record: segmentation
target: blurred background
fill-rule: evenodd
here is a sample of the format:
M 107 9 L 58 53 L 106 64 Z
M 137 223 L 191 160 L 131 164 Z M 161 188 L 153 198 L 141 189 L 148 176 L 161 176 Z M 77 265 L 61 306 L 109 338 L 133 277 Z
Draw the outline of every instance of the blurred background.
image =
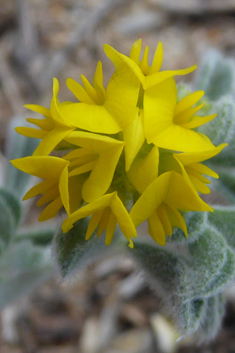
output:
M 235 0 L 55 0 L 0 0 L 0 150 L 4 153 L 6 134 L 9 123 L 14 116 L 30 117 L 23 105 L 31 103 L 49 106 L 52 92 L 52 78 L 57 77 L 61 83 L 59 96 L 62 101 L 73 99 L 65 84 L 66 78 L 71 77 L 79 81 L 81 73 L 91 80 L 98 60 L 103 62 L 105 83 L 110 77 L 114 69 L 103 52 L 103 44 L 108 43 L 119 51 L 128 55 L 132 42 L 141 37 L 144 45 L 150 45 L 150 57 L 154 53 L 159 39 L 164 43 L 164 69 L 179 69 L 198 64 L 208 49 L 215 48 L 228 57 L 235 57 Z M 175 332 L 169 318 L 160 314 L 161 304 L 157 297 L 148 287 L 133 261 L 117 256 L 101 260 L 90 268 L 76 274 L 74 279 L 67 283 L 60 283 L 56 274 L 33 292 L 2 310 L 1 323 L 0 353 L 138 353 L 187 353 L 191 352 L 214 353 L 235 352 L 235 286 L 227 292 L 227 309 L 223 325 L 217 339 L 199 348 L 193 338 L 183 339 L 176 343 L 177 332 Z M 33 223 L 37 218 L 37 211 L 33 207 L 30 218 L 24 222 Z M 182 78 L 189 81 L 193 78 L 192 74 Z

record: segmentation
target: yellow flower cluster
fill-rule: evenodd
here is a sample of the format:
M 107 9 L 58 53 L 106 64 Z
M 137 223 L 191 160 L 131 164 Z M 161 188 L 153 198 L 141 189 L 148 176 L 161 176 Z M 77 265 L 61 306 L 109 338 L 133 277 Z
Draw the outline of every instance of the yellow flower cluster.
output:
M 43 221 L 55 216 L 63 206 L 68 215 L 62 226 L 64 233 L 72 228 L 74 223 L 82 218 L 91 216 L 86 235 L 87 240 L 98 226 L 98 236 L 106 229 L 106 245 L 110 244 L 117 224 L 129 242 L 129 246 L 133 247 L 133 240 L 137 235 L 136 227 L 147 219 L 150 236 L 160 245 L 165 245 L 165 235 L 172 235 L 172 227 L 180 227 L 187 237 L 187 229 L 184 218 L 180 211 L 212 211 L 211 207 L 202 200 L 198 193 L 209 193 L 209 180 L 203 175 L 218 178 L 217 174 L 201 163 L 219 153 L 226 144 L 215 147 L 208 137 L 193 129 L 213 119 L 215 115 L 202 117 L 196 115 L 203 105 L 198 103 L 205 92 L 197 90 L 177 103 L 177 87 L 174 79 L 174 75 L 185 75 L 195 70 L 196 66 L 183 70 L 167 71 L 160 71 L 163 58 L 163 49 L 160 41 L 150 66 L 148 62 L 148 45 L 145 49 L 141 59 L 141 40 L 137 40 L 133 45 L 129 57 L 125 56 L 106 44 L 103 49 L 116 68 L 105 90 L 103 84 L 102 62 L 98 62 L 92 85 L 82 74 L 82 85 L 69 77 L 66 84 L 79 102 L 60 102 L 57 97 L 59 90 L 59 84 L 56 78 L 53 82 L 53 95 L 49 109 L 36 105 L 26 105 L 27 108 L 43 115 L 43 119 L 26 119 L 37 128 L 21 127 L 16 128 L 17 132 L 26 136 L 42 139 L 32 156 L 13 160 L 11 164 L 23 171 L 44 179 L 24 195 L 25 200 L 40 194 L 42 195 L 36 206 L 46 205 L 38 220 Z M 63 157 L 51 156 L 51 151 L 60 149 L 66 150 Z

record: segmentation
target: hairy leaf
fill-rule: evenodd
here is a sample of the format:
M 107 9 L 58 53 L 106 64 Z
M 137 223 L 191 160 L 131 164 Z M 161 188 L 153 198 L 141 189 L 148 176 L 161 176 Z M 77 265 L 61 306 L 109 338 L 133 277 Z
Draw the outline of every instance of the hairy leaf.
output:
M 31 138 L 18 134 L 14 129 L 18 126 L 27 126 L 25 120 L 20 118 L 21 117 L 17 117 L 12 119 L 9 125 L 8 131 L 6 139 L 6 156 L 7 160 L 10 160 L 23 157 L 32 155 L 38 144 L 39 140 L 37 139 Z M 20 199 L 22 198 L 28 188 L 29 183 L 31 182 L 32 178 L 29 174 L 25 173 L 14 167 L 9 163 L 7 165 L 5 179 L 5 187 L 12 192 Z
M 17 299 L 23 294 L 28 293 L 52 274 L 53 268 L 49 248 L 35 246 L 29 241 L 26 240 L 12 245 L 0 260 L 0 307 L 4 307 Z
M 3 189 L 0 189 L 0 253 L 9 245 L 13 237 L 15 231 L 19 223 L 20 218 L 21 214 L 21 206 L 18 200 L 9 192 Z
M 219 52 L 215 50 L 210 50 L 204 58 L 197 72 L 195 80 L 195 89 L 200 89 L 204 90 L 207 96 L 211 100 L 216 101 L 221 97 L 228 94 L 232 93 L 234 91 L 235 73 L 234 63 L 232 60 L 224 58 Z
M 68 277 L 73 274 L 74 270 L 80 270 L 87 266 L 91 264 L 101 256 L 108 250 L 112 250 L 112 246 L 107 247 L 105 244 L 104 232 L 99 238 L 96 236 L 96 232 L 92 235 L 88 241 L 85 241 L 85 236 L 89 220 L 90 219 L 82 219 L 75 223 L 73 228 L 66 233 L 59 232 L 55 237 L 53 243 L 53 253 L 54 253 L 61 277 L 64 278 Z M 114 235 L 114 238 L 118 236 L 117 230 Z
M 216 206 L 213 213 L 208 213 L 208 219 L 209 223 L 219 230 L 219 231 L 226 240 L 229 246 L 231 246 L 235 251 L 235 209 L 234 207 L 230 207 Z

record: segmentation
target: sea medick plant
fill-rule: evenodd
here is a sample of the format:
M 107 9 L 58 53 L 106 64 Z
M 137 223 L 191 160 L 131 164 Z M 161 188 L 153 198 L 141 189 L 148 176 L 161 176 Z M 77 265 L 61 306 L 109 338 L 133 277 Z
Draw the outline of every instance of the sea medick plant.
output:
M 59 102 L 59 81 L 54 77 L 50 108 L 29 104 L 27 108 L 42 115 L 44 119 L 30 118 L 26 120 L 36 127 L 23 126 L 15 128 L 19 134 L 41 140 L 31 156 L 11 160 L 12 165 L 24 172 L 43 179 L 24 194 L 24 200 L 41 195 L 36 206 L 45 206 L 39 217 L 39 222 L 54 218 L 62 208 L 66 214 L 60 232 L 56 235 L 53 246 L 62 277 L 68 276 L 76 267 L 89 263 L 100 252 L 105 251 L 112 242 L 123 249 L 139 263 L 151 285 L 162 298 L 176 322 L 182 335 L 197 332 L 201 340 L 211 338 L 218 330 L 223 310 L 222 293 L 235 274 L 235 263 L 233 235 L 228 225 L 232 223 L 233 208 L 216 206 L 215 211 L 202 195 L 210 193 L 211 178 L 219 179 L 218 172 L 226 158 L 220 158 L 219 153 L 225 157 L 227 148 L 231 154 L 232 147 L 227 147 L 227 137 L 234 133 L 226 127 L 230 121 L 234 124 L 234 117 L 224 112 L 228 104 L 224 97 L 230 95 L 230 103 L 233 108 L 232 89 L 224 95 L 222 88 L 215 103 L 209 94 L 216 71 L 215 67 L 204 68 L 197 78 L 197 88 L 205 75 L 209 77 L 203 87 L 205 91 L 177 87 L 175 77 L 189 74 L 195 70 L 196 66 L 180 70 L 161 70 L 163 58 L 163 46 L 159 42 L 150 66 L 148 58 L 149 49 L 147 45 L 141 58 L 141 39 L 132 45 L 129 57 L 121 53 L 105 43 L 104 51 L 115 67 L 106 89 L 103 84 L 102 62 L 98 61 L 92 85 L 82 74 L 82 85 L 71 78 L 67 78 L 67 86 L 78 101 Z M 137 227 L 145 221 L 148 225 L 148 235 L 137 234 Z M 228 67 L 227 73 L 232 77 L 230 63 L 225 60 L 221 67 Z M 225 235 L 222 213 L 226 214 L 228 231 Z M 218 127 L 221 123 L 225 132 L 218 138 Z M 126 246 L 125 237 L 129 244 L 129 251 Z M 207 161 L 213 158 L 210 167 Z

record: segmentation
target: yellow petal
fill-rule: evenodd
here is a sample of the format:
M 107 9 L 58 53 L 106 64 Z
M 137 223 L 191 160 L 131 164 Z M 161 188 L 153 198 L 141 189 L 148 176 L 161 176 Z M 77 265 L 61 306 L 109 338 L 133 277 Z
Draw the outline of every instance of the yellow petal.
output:
M 173 227 L 178 227 L 183 230 L 187 238 L 188 234 L 187 231 L 187 227 L 183 216 L 182 215 L 177 209 L 173 208 L 169 207 L 171 206 L 165 204 L 166 210 L 167 208 L 167 213 L 170 221 Z
M 114 193 L 110 194 L 108 194 L 103 196 L 95 201 L 84 206 L 74 212 L 63 222 L 62 227 L 63 232 L 67 232 L 75 222 L 81 219 L 89 216 L 96 212 L 97 212 L 104 209 L 109 206 L 110 203 Z
M 73 79 L 72 78 L 68 78 L 66 81 L 66 84 L 68 88 L 75 96 L 79 101 L 85 103 L 90 104 L 94 104 L 94 102 L 89 96 L 84 88 L 77 82 Z
M 161 175 L 152 182 L 145 190 L 133 206 L 130 212 L 130 215 L 136 227 L 144 221 L 149 218 L 165 199 L 168 191 L 168 184 L 171 179 L 171 175 L 172 171 Z
M 164 203 L 163 203 L 158 207 L 157 212 L 157 214 L 161 222 L 165 233 L 169 236 L 173 235 L 172 234 L 172 228 L 171 223 L 168 216 L 167 211 L 167 209 Z
M 91 152 L 90 151 L 89 149 L 82 148 L 78 148 L 74 150 L 73 150 L 64 156 L 63 158 L 66 159 L 70 160 L 71 159 L 83 157 Z M 68 136 L 68 137 L 69 138 L 71 135 Z
M 47 191 L 36 204 L 38 207 L 42 206 L 47 203 L 52 201 L 59 196 L 58 184 L 56 184 Z
M 171 180 L 168 186 L 168 189 L 165 201 L 170 207 L 178 209 L 185 211 L 213 211 L 213 209 L 202 200 L 188 182 L 179 174 L 173 171 L 171 176 Z M 184 195 L 184 197 L 181 196 Z
M 149 74 L 152 74 L 160 71 L 162 65 L 163 59 L 163 46 L 161 41 L 159 41 L 157 48 L 155 52 L 151 67 L 150 66 Z
M 75 127 L 93 132 L 99 133 L 114 134 L 120 131 L 121 129 L 117 122 L 116 122 L 114 118 L 107 110 L 103 105 L 99 105 L 82 103 L 72 103 L 65 106 L 60 106 L 60 110 L 62 115 L 66 117 L 67 122 L 71 125 Z
M 105 90 L 103 84 L 103 75 L 102 62 L 100 61 L 98 61 L 94 77 L 93 82 L 93 84 L 96 89 L 100 89 L 103 93 L 104 95 L 106 91 Z
M 49 189 L 52 185 L 54 185 L 56 181 L 54 180 L 44 180 L 31 188 L 24 196 L 22 200 L 24 200 L 23 201 L 33 197 L 39 194 L 43 194 L 45 190 Z
M 189 108 L 190 108 L 196 103 L 204 96 L 205 92 L 203 91 L 197 91 L 191 94 L 190 94 L 177 103 L 174 114 L 177 115 L 183 111 Z
M 119 145 L 102 153 L 97 160 L 92 170 L 90 176 L 86 180 L 83 185 L 82 190 L 82 197 L 86 202 L 90 202 L 103 195 L 108 189 L 112 181 L 116 166 L 120 157 L 124 145 Z
M 159 245 L 164 246 L 166 241 L 165 238 L 165 232 L 162 224 L 158 216 L 156 211 L 148 218 L 149 226 L 149 233 L 150 235 Z
M 93 233 L 97 227 L 99 223 L 103 213 L 103 210 L 100 210 L 96 212 L 92 214 L 92 215 L 89 222 L 85 238 L 85 240 L 88 240 Z
M 70 213 L 76 211 L 81 204 L 82 202 L 82 197 L 81 193 L 82 185 L 85 179 L 84 176 L 76 176 L 74 177 L 69 177 L 68 188 L 68 192 L 70 196 L 69 201 Z
M 129 242 L 129 246 L 133 248 L 133 244 L 131 238 L 136 238 L 137 234 L 137 232 L 131 218 L 122 202 L 115 192 L 113 197 L 111 201 L 111 206 L 110 206 L 116 218 L 120 228 L 122 232 Z
M 196 177 L 190 174 L 189 173 L 189 177 L 196 190 L 201 193 L 205 194 L 209 194 L 211 192 L 208 186 Z
M 13 160 L 11 162 L 14 166 L 22 171 L 35 176 L 39 177 L 43 179 L 54 179 L 59 180 L 60 174 L 61 174 L 63 170 L 69 162 L 57 157 L 49 156 L 40 157 L 31 156 L 30 157 L 26 157 Z
M 52 119 L 48 120 L 50 119 L 38 119 L 28 118 L 25 120 L 37 126 L 43 130 L 47 130 L 48 131 L 54 128 L 54 123 Z
M 132 237 L 136 237 L 137 233 L 134 225 L 125 207 L 118 196 L 116 192 L 109 194 L 107 194 L 92 202 L 79 209 L 73 213 L 63 222 L 62 226 L 63 232 L 67 232 L 71 228 L 74 223 L 80 219 L 88 216 L 97 212 L 105 209 L 110 206 L 111 211 L 115 217 L 124 235 L 130 243 L 130 246 L 133 247 L 133 243 L 130 238 Z M 92 220 L 91 230 L 94 230 L 94 225 L 97 221 L 97 219 L 100 214 L 98 214 L 97 218 L 94 219 L 94 224 Z M 111 236 L 109 229 L 109 240 Z M 90 235 L 90 229 L 88 235 Z
M 83 165 L 88 163 L 93 162 L 97 159 L 98 155 L 99 154 L 93 154 L 88 151 L 89 152 L 85 155 L 81 156 L 77 158 L 74 158 L 71 162 L 70 160 L 70 164 L 69 166 L 71 171 L 72 167 L 79 167 Z M 83 151 L 83 148 L 79 148 L 79 150 L 82 149 Z
M 133 44 L 131 48 L 130 54 L 130 58 L 136 63 L 139 64 L 139 59 L 141 51 L 141 45 L 142 41 L 143 40 L 139 39 L 137 40 L 133 43 Z
M 82 189 L 82 196 L 85 202 L 91 202 L 97 198 L 103 195 L 108 189 L 112 181 L 115 170 L 117 164 L 123 149 L 124 143 L 106 136 L 99 135 L 86 132 L 77 131 L 70 134 L 70 135 L 66 140 L 74 144 L 84 148 L 88 150 L 98 156 L 96 160 L 92 166 L 91 164 L 92 169 L 91 173 L 84 183 Z M 69 175 L 73 175 L 76 171 L 72 171 Z
M 98 227 L 97 233 L 97 237 L 98 237 L 102 234 L 106 227 L 109 219 L 109 217 L 111 213 L 111 209 L 108 207 L 106 208 L 105 208 L 102 214 Z
M 196 152 L 195 151 L 191 152 L 181 153 L 177 154 L 173 154 L 174 158 L 178 159 L 183 165 L 187 165 L 204 161 L 210 158 L 211 158 L 221 152 L 223 148 L 227 146 L 228 144 L 225 143 L 207 150 Z
M 112 212 L 109 217 L 106 229 L 105 243 L 106 245 L 110 245 L 113 239 L 113 235 L 116 228 L 117 222 L 116 218 Z
M 205 104 L 201 104 L 193 108 L 189 108 L 184 110 L 180 113 L 174 116 L 174 118 L 173 122 L 178 125 L 183 124 L 189 121 L 197 111 L 199 111 L 204 105 Z
M 16 127 L 15 130 L 18 133 L 25 136 L 30 137 L 41 139 L 42 139 L 48 134 L 46 133 L 48 132 L 37 129 L 28 127 Z
M 219 178 L 219 175 L 211 169 L 208 167 L 200 163 L 195 163 L 192 165 L 191 166 L 200 173 L 206 175 L 216 178 Z
M 59 123 L 63 125 L 67 125 L 67 124 L 60 111 L 59 106 L 59 102 L 57 97 L 59 90 L 59 83 L 57 79 L 55 78 L 53 78 L 53 94 L 50 107 L 50 110 L 52 118 L 58 122 L 56 123 Z
M 206 179 L 203 175 L 193 168 L 195 166 L 193 165 L 189 165 L 185 166 L 185 169 L 190 176 L 193 176 L 202 182 L 208 184 L 210 184 L 210 182 L 207 178 Z
M 126 171 L 128 171 L 132 163 L 143 144 L 145 139 L 143 125 L 143 111 L 138 108 L 136 108 L 136 114 L 135 118 L 132 122 L 123 132 L 123 139 L 125 143 L 125 167 Z
M 90 171 L 95 167 L 96 163 L 96 161 L 92 161 L 92 162 L 87 163 L 77 168 L 76 168 L 69 172 L 69 175 L 70 177 L 82 174 Z
M 153 87 L 146 90 L 144 96 L 144 129 L 146 138 L 149 144 L 151 143 L 157 135 L 166 130 L 173 122 L 173 115 L 177 99 L 177 90 L 175 82 L 173 78 L 171 78 Z
M 186 69 L 176 70 L 170 70 L 154 73 L 145 77 L 145 79 L 143 83 L 143 87 L 145 90 L 158 84 L 169 78 L 179 75 L 185 75 L 190 73 L 194 71 L 197 67 L 197 64 Z
M 36 149 L 33 154 L 35 156 L 45 156 L 47 155 L 72 131 L 73 131 L 73 128 L 68 127 L 67 129 L 59 126 L 47 133 Z
M 201 200 L 194 188 L 179 174 L 173 171 L 171 172 L 163 173 L 148 186 L 132 208 L 130 212 L 130 215 L 136 227 L 140 224 L 145 220 L 149 218 L 153 213 L 160 205 L 163 201 L 172 208 L 188 211 L 212 211 L 211 207 Z
M 193 117 L 191 121 L 187 122 L 188 123 L 181 124 L 181 128 L 182 127 L 190 129 L 198 127 L 210 121 L 216 117 L 217 115 L 218 114 L 213 114 L 213 115 L 202 117 Z
M 201 133 L 196 132 L 192 130 L 184 128 L 175 124 L 171 124 L 170 126 L 161 133 L 155 137 L 152 142 L 157 146 L 160 147 L 177 151 L 188 152 L 194 152 L 196 153 L 202 151 L 211 150 L 215 147 L 207 136 Z
M 58 197 L 47 206 L 40 215 L 38 219 L 38 221 L 42 222 L 43 221 L 47 220 L 56 216 L 58 212 L 61 208 L 63 205 L 60 197 Z
M 146 46 L 145 48 L 141 62 L 140 61 L 139 65 L 142 71 L 145 75 L 148 75 L 149 71 L 148 54 L 149 56 L 149 46 Z
M 90 83 L 84 75 L 81 75 L 82 82 L 85 90 L 90 98 L 91 98 L 94 103 L 96 102 L 97 98 L 97 92 L 96 90 Z
M 126 66 L 118 67 L 112 76 L 107 87 L 105 101 L 104 106 L 112 115 L 118 123 L 123 131 L 134 119 L 136 114 L 136 107 L 138 99 L 139 93 L 140 84 L 137 78 L 133 74 L 131 70 Z
M 141 83 L 143 85 L 145 82 L 145 77 L 142 72 L 139 66 L 133 60 L 126 56 L 120 53 L 109 45 L 105 43 L 104 47 L 104 51 L 105 53 L 109 58 L 112 62 L 114 64 L 115 68 L 125 67 L 126 66 L 130 68 L 131 70 Z
M 24 107 L 30 110 L 38 113 L 43 115 L 45 117 L 49 119 L 52 119 L 51 114 L 49 109 L 39 105 L 30 104 L 26 104 L 25 106 L 24 104 Z
M 69 213 L 70 215 L 70 205 L 69 201 L 70 195 L 69 197 L 68 182 L 68 164 L 63 170 L 61 173 L 59 180 L 59 189 L 61 200 L 65 209 L 68 215 Z
M 158 177 L 159 152 L 158 147 L 155 146 L 145 158 L 137 158 L 133 163 L 130 169 L 127 173 L 128 178 L 132 184 L 136 189 L 139 193 L 143 193 L 146 188 Z

